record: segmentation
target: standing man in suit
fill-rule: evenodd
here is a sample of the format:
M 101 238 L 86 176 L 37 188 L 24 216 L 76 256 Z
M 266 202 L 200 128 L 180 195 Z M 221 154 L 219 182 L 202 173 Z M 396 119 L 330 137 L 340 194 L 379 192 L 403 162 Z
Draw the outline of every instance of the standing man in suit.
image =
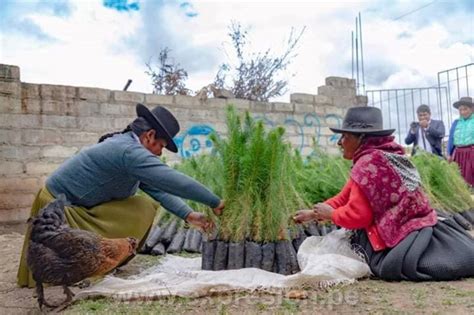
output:
M 431 112 L 429 106 L 422 104 L 417 109 L 418 122 L 412 122 L 410 125 L 410 129 L 405 139 L 405 143 L 408 145 L 413 143 L 414 146 L 412 151 L 412 155 L 416 154 L 417 150 L 425 151 L 442 157 L 442 140 L 445 135 L 445 127 L 443 121 L 431 119 Z

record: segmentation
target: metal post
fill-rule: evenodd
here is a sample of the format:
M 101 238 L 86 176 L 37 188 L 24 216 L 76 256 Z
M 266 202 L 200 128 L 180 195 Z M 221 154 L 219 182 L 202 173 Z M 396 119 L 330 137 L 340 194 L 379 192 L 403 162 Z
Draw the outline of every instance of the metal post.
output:
M 468 68 L 466 64 L 465 68 L 466 78 L 466 82 L 467 96 L 470 96 L 469 91 L 469 87 L 468 76 L 469 78 L 468 73 Z
M 459 75 L 458 68 L 456 68 L 456 72 L 457 88 L 457 95 L 458 95 L 457 99 L 460 99 L 461 96 L 460 95 L 459 79 Z
M 438 86 L 439 102 L 439 107 L 441 116 L 441 120 L 443 120 L 443 115 L 442 104 L 441 91 L 440 74 L 439 72 L 438 74 Z
M 356 52 L 356 74 L 357 78 L 356 85 L 356 91 L 358 95 L 359 93 L 359 70 L 358 53 L 358 25 L 357 16 L 355 21 L 356 25 L 356 34 L 355 38 Z
M 415 111 L 414 100 L 414 96 L 413 91 L 414 89 L 411 90 L 412 107 L 412 112 L 413 120 L 414 122 L 416 118 L 415 115 Z
M 351 53 L 352 56 L 351 61 L 352 74 L 351 78 L 354 79 L 354 33 L 352 30 L 351 35 L 351 44 L 352 48 Z
M 361 14 L 359 11 L 359 27 L 360 39 L 361 57 L 362 76 L 362 82 L 363 92 L 361 93 L 365 94 L 365 78 L 363 52 L 363 48 L 362 33 L 361 18 Z
M 400 119 L 399 107 L 398 100 L 398 89 L 395 90 L 396 96 L 396 101 L 397 117 L 398 132 L 399 136 L 399 141 L 401 140 L 401 136 Z

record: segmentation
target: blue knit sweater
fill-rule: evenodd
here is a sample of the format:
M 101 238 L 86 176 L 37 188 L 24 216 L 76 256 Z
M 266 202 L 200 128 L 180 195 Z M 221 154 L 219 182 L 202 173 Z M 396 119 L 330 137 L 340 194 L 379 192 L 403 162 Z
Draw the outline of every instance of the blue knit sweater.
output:
M 192 210 L 181 198 L 193 200 L 214 208 L 219 205 L 220 199 L 197 181 L 169 167 L 149 151 L 133 136 L 132 131 L 122 134 L 117 134 L 103 142 L 82 150 L 76 155 L 65 161 L 46 181 L 46 187 L 53 196 L 63 193 L 72 204 L 87 207 L 92 207 L 113 200 L 125 199 L 135 194 L 139 187 L 160 203 L 166 209 L 184 220 Z

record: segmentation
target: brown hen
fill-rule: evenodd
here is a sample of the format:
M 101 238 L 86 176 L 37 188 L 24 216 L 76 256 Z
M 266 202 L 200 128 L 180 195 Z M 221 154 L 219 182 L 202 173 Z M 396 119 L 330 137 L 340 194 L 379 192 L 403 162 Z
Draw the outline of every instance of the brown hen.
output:
M 127 258 L 135 253 L 138 242 L 135 238 L 129 238 L 107 239 L 88 231 L 70 228 L 67 224 L 64 209 L 67 202 L 62 194 L 57 199 L 50 203 L 40 211 L 39 215 L 29 220 L 31 224 L 31 232 L 27 258 L 27 262 L 36 284 L 37 297 L 40 309 L 44 305 L 48 307 L 57 307 L 46 302 L 43 291 L 43 283 L 63 286 L 67 298 L 62 304 L 69 304 L 75 294 L 67 287 L 87 278 L 104 274 L 115 268 Z

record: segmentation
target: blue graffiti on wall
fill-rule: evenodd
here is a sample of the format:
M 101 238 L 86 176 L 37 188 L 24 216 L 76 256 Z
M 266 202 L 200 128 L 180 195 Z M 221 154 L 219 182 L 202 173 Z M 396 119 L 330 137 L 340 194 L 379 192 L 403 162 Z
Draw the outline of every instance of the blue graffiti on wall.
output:
M 179 150 L 179 152 L 182 158 L 188 158 L 192 156 L 200 154 L 208 151 L 212 151 L 213 144 L 210 139 L 210 135 L 216 131 L 211 126 L 202 124 L 192 126 L 179 136 L 175 137 L 174 140 Z
M 308 113 L 303 116 L 303 121 L 299 121 L 293 116 L 287 116 L 282 122 L 274 121 L 269 118 L 264 114 L 254 116 L 255 119 L 260 120 L 266 125 L 270 127 L 281 125 L 287 128 L 293 128 L 299 138 L 298 150 L 302 151 L 304 147 L 312 145 L 312 138 L 314 138 L 315 143 L 319 145 L 321 138 L 321 131 L 323 126 L 330 126 L 338 128 L 342 126 L 342 117 L 335 114 L 328 114 L 321 117 L 315 113 Z M 212 126 L 204 124 L 198 124 L 189 128 L 174 139 L 177 145 L 182 158 L 187 158 L 207 152 L 208 153 L 212 152 L 213 146 L 210 136 L 215 130 Z M 335 134 L 328 137 L 329 145 L 335 145 L 339 139 L 339 135 Z M 314 134 L 310 136 L 304 133 L 304 127 L 314 128 Z

